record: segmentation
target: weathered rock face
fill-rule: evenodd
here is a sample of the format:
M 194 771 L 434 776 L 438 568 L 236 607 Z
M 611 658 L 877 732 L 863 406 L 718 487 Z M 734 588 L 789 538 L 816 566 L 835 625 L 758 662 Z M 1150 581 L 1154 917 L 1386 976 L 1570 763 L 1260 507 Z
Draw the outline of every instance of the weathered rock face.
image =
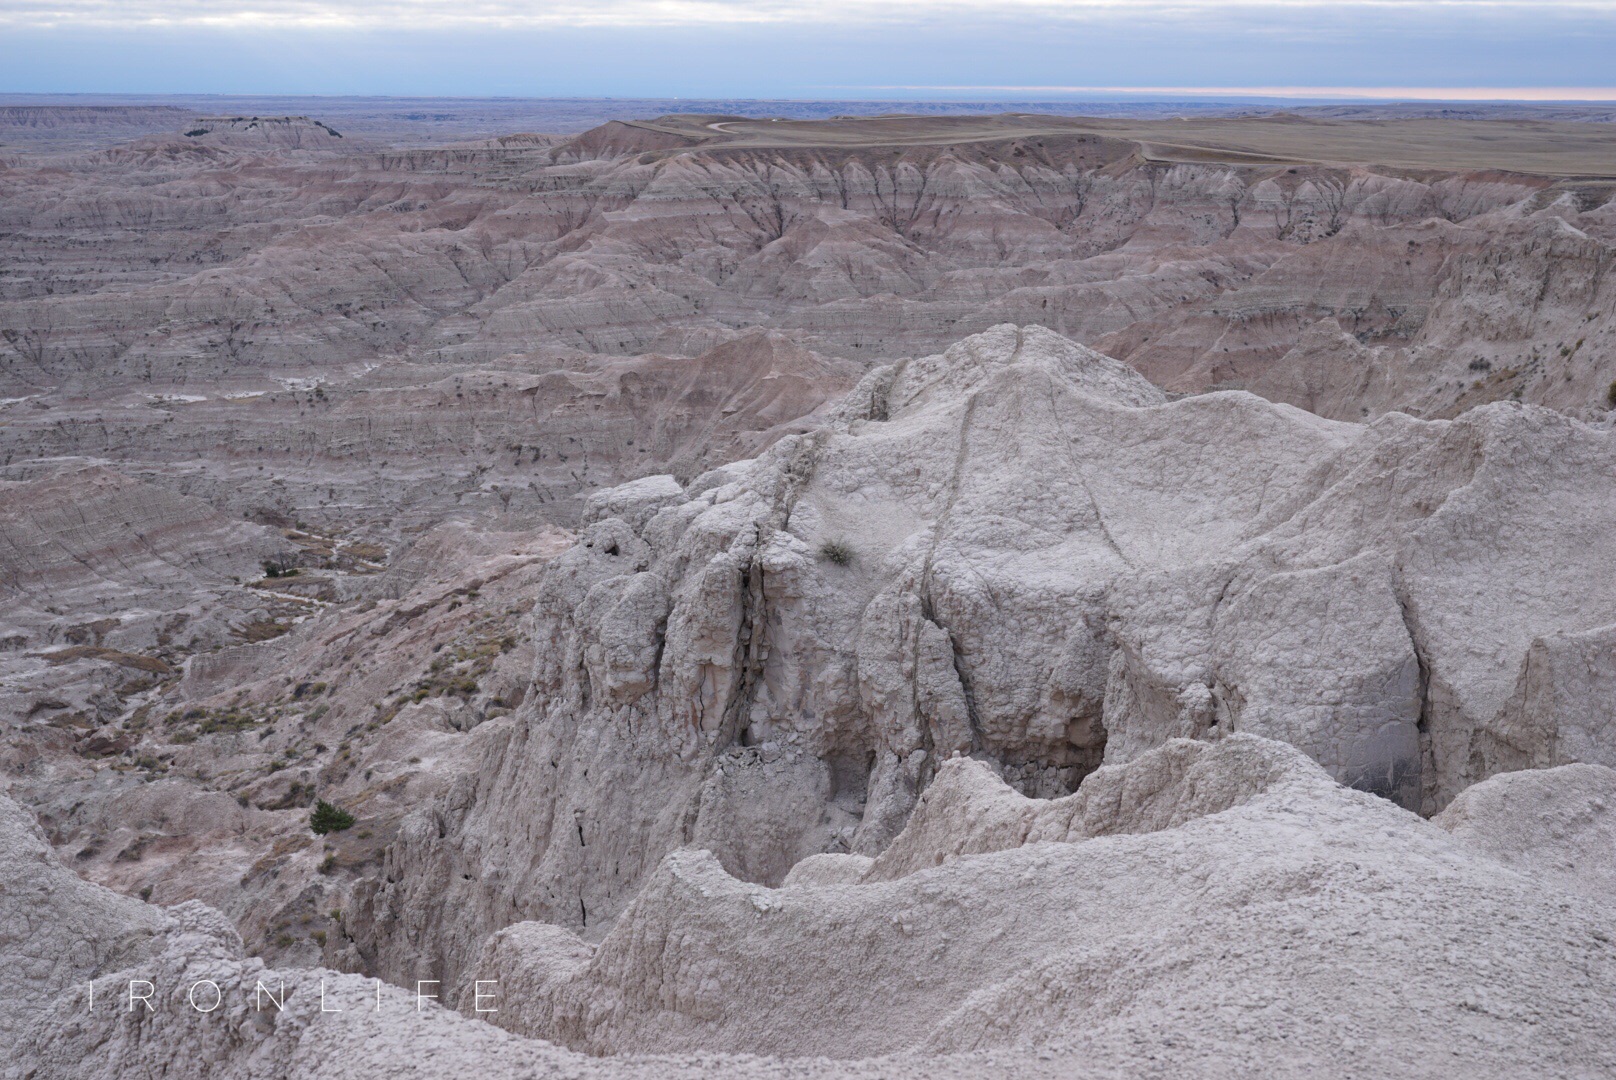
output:
M 1434 1020 L 1459 1058 L 1502 1017 L 1538 1016 L 1530 1033 L 1502 1041 L 1488 1071 L 1508 1057 L 1555 1074 L 1608 1066 L 1610 1018 L 1582 994 L 1600 992 L 1616 975 L 1610 947 L 1584 948 L 1604 934 L 1609 902 L 1577 903 L 1557 880 L 1538 896 L 1539 882 L 1386 802 L 1341 789 L 1292 748 L 1238 734 L 1216 745 L 1175 740 L 1125 765 L 1102 767 L 1078 794 L 1050 802 L 1024 799 L 977 762 L 950 760 L 895 845 L 856 882 L 767 888 L 734 880 L 704 851 L 672 853 L 606 939 L 593 948 L 555 928 L 523 923 L 491 938 L 477 976 L 518 990 L 513 1007 L 493 1017 L 503 1026 L 598 1053 L 730 1050 L 839 1057 L 905 1052 L 953 1053 L 1039 1046 L 1047 1059 L 1069 1054 L 1101 1073 L 1138 1053 L 1178 1073 L 1233 1075 L 1268 1056 L 1246 1044 L 1256 1026 L 1285 1047 L 1290 1069 L 1345 1051 L 1360 1065 L 1409 1052 L 1416 1072 L 1454 1076 L 1456 1062 L 1422 1059 L 1407 1041 Z M 1488 915 L 1472 923 L 1457 912 L 1502 901 L 1518 908 L 1532 955 L 1508 954 L 1510 933 Z M 1576 801 L 1586 784 L 1564 790 L 1551 773 L 1508 776 Z M 1569 855 L 1586 837 L 1561 835 L 1544 845 L 1543 858 Z M 1266 971 L 1286 970 L 1285 991 L 1269 998 Z M 1238 1022 L 1251 1009 L 1266 1018 L 1260 1026 Z M 1612 770 L 1580 766 L 1609 785 Z M 1549 925 L 1569 934 L 1552 942 Z
M 852 363 L 818 356 L 772 333 L 737 335 L 698 357 L 579 358 L 558 368 L 533 360 L 491 370 L 389 364 L 348 385 L 278 385 L 273 391 L 81 402 L 59 410 L 13 405 L 5 434 L 30 448 L 11 461 L 14 473 L 60 459 L 116 462 L 120 472 L 206 499 L 231 513 L 281 525 L 306 524 L 330 533 L 357 534 L 390 547 L 446 519 L 469 520 L 492 514 L 573 524 L 581 507 L 580 495 L 656 471 L 672 470 L 686 479 L 732 459 L 754 455 L 781 435 L 812 426 L 816 412 L 851 387 L 862 370 Z
M 719 1080 L 1122 1077 L 1153 1069 L 1198 1076 L 1310 1076 L 1341 1064 L 1424 1077 L 1604 1074 L 1615 1066 L 1616 1027 L 1604 1003 L 1616 989 L 1616 919 L 1606 890 L 1585 891 L 1570 865 L 1609 839 L 1616 772 L 1592 765 L 1504 775 L 1475 787 L 1433 824 L 1366 794 L 1344 790 L 1294 748 L 1239 733 L 1216 743 L 1174 740 L 1126 764 L 1098 769 L 1078 794 L 1049 802 L 1024 798 L 977 761 L 951 759 L 883 859 L 820 855 L 778 890 L 736 880 L 703 850 L 671 853 L 598 948 L 555 926 L 521 922 L 489 938 L 458 1016 L 430 999 L 452 993 L 431 984 L 406 990 L 334 971 L 280 966 L 245 957 L 229 922 L 195 901 L 160 910 L 81 881 L 55 859 L 20 808 L 0 797 L 0 861 L 25 887 L 0 891 L 0 958 L 36 992 L 8 998 L 0 1030 L 9 1077 L 426 1077 L 456 1070 L 500 1078 L 567 1076 L 590 1080 L 715 1077 Z
M 264 564 L 287 558 L 294 545 L 265 527 L 222 515 L 206 502 L 132 480 L 106 467 L 64 467 L 25 481 L 0 481 L 0 714 L 8 729 L 7 752 L 19 749 L 18 728 L 45 724 L 70 741 L 123 714 L 138 696 L 175 670 L 184 654 L 238 640 L 241 628 L 268 617 L 273 601 L 241 585 L 262 578 Z
M 464 959 L 488 932 L 525 917 L 597 936 L 609 926 L 665 851 L 704 846 L 732 875 L 772 886 L 810 852 L 882 853 L 943 761 L 957 753 L 990 761 L 1015 788 L 1044 797 L 1068 793 L 1098 765 L 1128 763 L 1173 739 L 1252 733 L 1296 745 L 1338 780 L 1430 814 L 1493 772 L 1571 760 L 1616 761 L 1597 710 L 1601 683 L 1575 661 L 1616 619 L 1616 588 L 1602 572 L 1616 524 L 1616 445 L 1610 433 L 1533 406 L 1495 405 L 1437 423 L 1394 415 L 1365 426 L 1328 421 L 1239 392 L 1170 400 L 1128 368 L 1042 329 L 1001 326 L 934 356 L 872 371 L 830 424 L 688 484 L 653 478 L 593 496 L 580 541 L 546 570 L 531 620 L 540 651 L 524 708 L 475 731 L 483 756 L 452 793 L 404 827 L 382 874 L 362 886 L 348 929 L 366 965 L 394 980 L 464 976 Z
M 863 360 L 928 352 L 1001 321 L 1037 322 L 1120 355 L 1174 390 L 1236 385 L 1347 418 L 1399 406 L 1448 407 L 1478 378 L 1470 362 L 1533 371 L 1486 392 L 1580 409 L 1603 399 L 1578 365 L 1611 369 L 1606 265 L 1613 237 L 1608 193 L 1507 173 L 1396 175 L 1365 169 L 1150 162 L 1134 141 L 1094 136 L 843 150 L 702 149 L 613 125 L 565 143 L 358 154 L 315 121 L 216 118 L 165 141 L 68 159 L 20 159 L 0 176 L 0 252 L 11 271 L 0 280 L 0 389 L 17 396 L 108 386 L 171 393 L 217 381 L 256 391 L 277 377 L 341 381 L 367 366 L 395 359 L 485 366 L 537 347 L 615 354 L 703 352 L 742 326 L 786 330 L 817 351 Z M 1332 366 L 1290 354 L 1330 319 L 1369 350 L 1371 374 L 1395 385 L 1362 401 L 1365 358 L 1342 342 Z
M 0 950 L 14 987 L 0 1006 L 0 1044 L 9 1049 L 60 994 L 70 991 L 80 980 L 151 958 L 161 948 L 160 933 L 167 921 L 160 910 L 85 881 L 59 862 L 29 811 L 0 795 L 0 870 L 7 885 L 0 893 Z
M 1600 766 L 1575 764 L 1502 774 L 1465 790 L 1433 821 L 1469 845 L 1517 871 L 1538 880 L 1551 881 L 1565 889 L 1608 898 L 1616 881 L 1616 816 L 1610 812 L 1616 805 L 1616 772 Z

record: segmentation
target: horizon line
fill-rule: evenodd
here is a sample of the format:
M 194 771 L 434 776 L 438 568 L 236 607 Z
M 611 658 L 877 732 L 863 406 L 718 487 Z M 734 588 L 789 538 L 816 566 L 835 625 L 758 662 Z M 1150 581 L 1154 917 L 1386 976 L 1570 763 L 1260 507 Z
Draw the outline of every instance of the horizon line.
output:
M 1616 102 L 1616 87 L 1420 87 L 1398 86 L 1360 87 L 1204 87 L 1042 86 L 986 85 L 891 85 L 827 88 L 865 91 L 1014 93 L 1029 94 L 1185 95 L 1200 97 L 1217 96 L 1283 99 L 1367 99 L 1380 101 L 1531 102 L 1575 103 L 1588 102 Z
M 750 95 L 742 93 L 678 94 L 523 94 L 338 93 L 226 90 L 193 91 L 99 90 L 0 90 L 0 97 L 182 98 L 186 97 L 289 98 L 417 98 L 483 100 L 620 101 L 740 101 L 775 102 L 862 101 L 878 102 L 933 101 L 946 104 L 949 99 L 862 97 L 858 92 L 912 93 L 923 92 L 954 93 L 1084 95 L 1166 98 L 1181 97 L 1282 100 L 1369 100 L 1392 103 L 1467 102 L 1575 104 L 1616 103 L 1616 87 L 1185 87 L 954 85 L 843 86 L 825 86 L 826 95 Z M 1030 103 L 1061 104 L 1055 99 L 1022 98 Z

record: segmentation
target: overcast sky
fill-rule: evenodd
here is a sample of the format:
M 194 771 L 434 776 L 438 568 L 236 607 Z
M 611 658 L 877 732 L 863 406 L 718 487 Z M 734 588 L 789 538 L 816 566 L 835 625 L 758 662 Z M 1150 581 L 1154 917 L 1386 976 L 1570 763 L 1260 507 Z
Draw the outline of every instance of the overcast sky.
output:
M 0 92 L 248 93 L 745 97 L 1088 98 L 1130 89 L 1166 98 L 1189 93 L 1481 98 L 1616 99 L 1616 0 L 1262 0 L 1235 4 L 1211 0 L 561 0 L 0 0 Z

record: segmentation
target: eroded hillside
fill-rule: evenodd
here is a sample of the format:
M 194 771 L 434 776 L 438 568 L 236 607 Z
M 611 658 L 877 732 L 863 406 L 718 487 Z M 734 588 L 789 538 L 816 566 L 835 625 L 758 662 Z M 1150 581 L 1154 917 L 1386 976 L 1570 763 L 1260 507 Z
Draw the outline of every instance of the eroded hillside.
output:
M 0 163 L 0 766 L 0 859 L 26 887 L 5 890 L 1 950 L 48 994 L 0 1009 L 0 1042 L 34 1075 L 354 1075 L 447 1066 L 524 1076 L 1124 1076 L 1161 1062 L 1193 1075 L 1307 1075 L 1337 1060 L 1424 1075 L 1583 1075 L 1609 1069 L 1616 913 L 1610 906 L 1616 621 L 1615 204 L 1606 124 L 1468 126 L 1421 120 L 1080 121 L 1024 116 L 783 122 L 696 115 L 441 147 L 389 148 L 312 118 L 218 115 L 108 149 L 13 152 Z M 182 1013 L 65 1016 L 139 969 L 174 987 L 203 973 L 240 999 L 209 1028 Z M 294 990 L 288 1013 L 249 1009 L 249 984 L 273 976 Z M 350 827 L 311 832 L 316 798 L 346 809 Z M 441 986 L 442 1008 L 406 1018 L 419 979 Z M 479 979 L 504 987 L 500 1015 L 479 1014 Z M 316 1008 L 327 983 L 355 1018 Z

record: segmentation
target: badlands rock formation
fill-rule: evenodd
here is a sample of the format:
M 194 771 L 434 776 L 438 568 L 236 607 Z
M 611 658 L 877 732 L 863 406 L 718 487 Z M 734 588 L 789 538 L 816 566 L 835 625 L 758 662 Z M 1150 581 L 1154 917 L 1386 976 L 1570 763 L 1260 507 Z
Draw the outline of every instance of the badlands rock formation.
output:
M 327 970 L 273 968 L 242 956 L 239 936 L 219 915 L 192 901 L 162 911 L 85 883 L 61 866 L 16 806 L 0 801 L 0 857 L 30 888 L 0 894 L 0 946 L 40 993 L 9 1002 L 1 1035 L 15 1077 L 423 1077 L 461 1070 L 499 1078 L 1048 1077 L 1306 1075 L 1343 1069 L 1425 1076 L 1592 1076 L 1616 1069 L 1616 1026 L 1605 1003 L 1616 989 L 1616 914 L 1608 903 L 1511 863 L 1500 849 L 1545 807 L 1565 823 L 1533 851 L 1543 865 L 1599 851 L 1606 866 L 1616 772 L 1570 765 L 1528 779 L 1514 773 L 1482 784 L 1461 825 L 1426 822 L 1375 797 L 1342 789 L 1293 748 L 1239 733 L 1213 745 L 1177 739 L 1127 765 L 1102 767 L 1095 790 L 1037 806 L 1013 792 L 978 762 L 951 760 L 892 850 L 904 853 L 842 883 L 799 882 L 776 889 L 736 881 L 705 851 L 673 853 L 598 950 L 552 927 L 523 922 L 490 940 L 479 973 L 497 1024 L 613 1055 L 587 1057 L 438 1006 L 433 985 L 402 989 Z M 728 1056 L 736 1049 L 791 1057 Z M 981 854 L 958 853 L 961 836 Z
M 522 917 L 598 936 L 634 897 L 665 852 L 692 845 L 710 850 L 731 875 L 770 886 L 816 851 L 877 855 L 892 842 L 939 765 L 955 754 L 991 759 L 1011 785 L 1042 798 L 1071 792 L 1097 765 L 1129 762 L 1172 739 L 1254 733 L 1298 746 L 1339 781 L 1430 815 L 1494 773 L 1577 760 L 1615 765 L 1604 662 L 1586 660 L 1616 634 L 1616 587 L 1603 572 L 1616 531 L 1616 446 L 1611 434 L 1538 407 L 1501 403 L 1443 422 L 1392 415 L 1368 425 L 1340 424 L 1237 392 L 1170 400 L 1129 368 L 1042 329 L 1001 326 L 941 354 L 872 371 L 831 424 L 682 486 L 652 477 L 593 497 L 579 542 L 554 562 L 538 589 L 531 631 L 541 648 L 525 707 L 474 732 L 483 756 L 443 800 L 406 821 L 380 875 L 360 883 L 343 929 L 364 965 L 393 979 L 460 978 L 479 940 Z
M 1500 1056 L 1549 1072 L 1610 1068 L 1609 1023 L 1598 1004 L 1614 972 L 1604 928 L 1610 907 L 1572 902 L 1573 892 L 1539 893 L 1532 874 L 1500 873 L 1437 828 L 1374 798 L 1343 791 L 1292 749 L 1238 734 L 1216 745 L 1176 740 L 1130 763 L 1094 773 L 1095 788 L 1047 804 L 1018 795 L 979 763 L 956 759 L 945 765 L 909 827 L 857 881 L 767 889 L 734 880 L 704 851 L 671 854 L 611 934 L 594 950 L 550 926 L 520 923 L 490 941 L 479 974 L 520 990 L 520 1007 L 497 1015 L 502 1025 L 595 1052 L 738 1050 L 837 1057 L 1038 1048 L 1103 1074 L 1153 1057 L 1184 1076 L 1303 1072 L 1332 1060 L 1362 1069 L 1397 1068 L 1400 1052 L 1417 1075 L 1461 1074 L 1502 1016 L 1519 1023 Z M 1584 766 L 1594 776 L 1561 796 L 1582 826 L 1543 850 L 1564 857 L 1582 841 L 1606 842 L 1616 772 Z M 1485 916 L 1467 927 L 1463 910 L 1514 896 L 1530 932 L 1526 961 Z M 1426 1024 L 1444 1028 L 1445 1062 L 1412 1051 Z M 1257 1031 L 1285 1047 L 1283 1065 L 1247 1041 Z M 1520 963 L 1521 983 L 1493 983 L 1495 965 Z M 1282 995 L 1259 989 L 1274 969 L 1290 972 Z M 1482 972 L 1483 985 L 1454 983 L 1456 972 Z M 1326 1017 L 1327 1001 L 1349 1012 Z
M 320 120 L 242 113 L 104 150 L 7 152 L 0 166 L 0 863 L 0 956 L 29 991 L 0 993 L 8 1076 L 282 1076 L 323 1075 L 989 1077 L 1374 1073 L 1595 1076 L 1614 1070 L 1616 758 L 1616 469 L 1609 184 L 1595 168 L 1605 134 L 1561 138 L 1562 163 L 1525 143 L 1384 138 L 1385 165 L 1335 165 L 1360 128 L 1280 117 L 1224 128 L 1011 118 L 763 124 L 725 115 L 606 125 L 580 136 L 391 150 Z M 352 812 L 351 829 L 311 833 L 316 798 Z M 224 995 L 218 1012 L 197 1013 L 185 994 L 204 977 Z M 254 1007 L 258 981 L 288 989 L 285 1007 Z M 126 1000 L 131 979 L 154 984 L 153 1010 Z
M 0 481 L 0 547 L 4 576 L 0 578 L 0 707 L 18 718 L 43 720 L 63 730 L 82 732 L 125 714 L 125 701 L 175 672 L 169 658 L 236 640 L 234 629 L 266 624 L 276 614 L 274 598 L 239 586 L 262 577 L 264 565 L 290 559 L 296 547 L 265 527 L 224 516 L 205 501 L 132 480 L 104 466 L 59 469 L 33 480 Z

